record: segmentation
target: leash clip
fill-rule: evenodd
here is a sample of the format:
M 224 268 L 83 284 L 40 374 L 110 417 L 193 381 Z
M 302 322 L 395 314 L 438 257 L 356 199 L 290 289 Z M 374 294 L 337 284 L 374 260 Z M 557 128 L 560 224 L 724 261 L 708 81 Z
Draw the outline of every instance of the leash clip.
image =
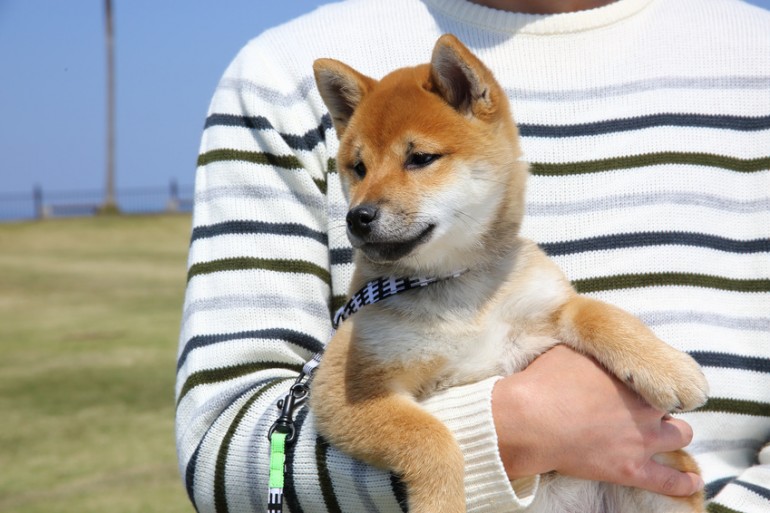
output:
M 303 382 L 306 375 L 301 373 L 297 380 L 292 386 L 288 394 L 282 399 L 278 401 L 277 406 L 281 411 L 281 414 L 271 427 L 267 436 L 269 441 L 276 430 L 287 434 L 286 442 L 292 442 L 296 434 L 296 430 L 293 418 L 295 409 L 305 401 L 309 392 L 309 387 Z

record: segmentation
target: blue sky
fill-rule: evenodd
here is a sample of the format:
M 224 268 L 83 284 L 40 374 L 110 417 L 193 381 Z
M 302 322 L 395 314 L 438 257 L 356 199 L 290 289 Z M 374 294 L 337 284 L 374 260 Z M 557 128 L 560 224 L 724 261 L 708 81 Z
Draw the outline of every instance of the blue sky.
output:
M 115 31 L 117 117 L 116 179 L 118 187 L 164 186 L 174 177 L 182 184 L 192 184 L 200 137 L 210 98 L 223 71 L 242 46 L 265 29 L 309 11 L 330 0 L 113 0 Z M 104 188 L 106 107 L 106 55 L 104 47 L 103 0 L 0 0 L 0 112 L 3 116 L 0 125 L 0 193 L 30 191 L 35 183 L 51 191 Z
M 241 46 L 264 30 L 330 1 L 326 0 L 113 0 L 116 38 L 117 149 L 116 171 L 118 188 L 144 186 L 165 186 L 173 177 L 183 184 L 192 184 L 200 135 L 208 104 L 219 77 Z M 0 155 L 0 193 L 30 191 L 35 184 L 58 191 L 103 189 L 105 160 L 105 69 L 103 0 L 0 0 L 0 62 L 3 68 L 0 83 Z M 756 4 L 770 10 L 770 0 L 751 0 Z

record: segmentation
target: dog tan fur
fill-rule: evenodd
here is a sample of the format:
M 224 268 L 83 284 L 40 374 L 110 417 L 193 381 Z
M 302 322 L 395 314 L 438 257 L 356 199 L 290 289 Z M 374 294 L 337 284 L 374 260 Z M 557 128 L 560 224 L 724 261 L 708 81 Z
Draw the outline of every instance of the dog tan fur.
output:
M 563 343 L 592 356 L 661 411 L 690 410 L 706 402 L 707 382 L 692 358 L 664 344 L 634 316 L 607 304 L 577 295 L 564 275 L 535 244 L 518 236 L 523 211 L 527 166 L 521 159 L 517 130 L 505 94 L 487 67 L 452 35 L 439 38 L 429 64 L 397 70 L 376 82 L 338 61 L 321 58 L 313 64 L 318 88 L 331 114 L 340 142 L 337 164 L 349 202 L 348 235 L 356 251 L 353 291 L 379 276 L 442 276 L 467 268 L 463 275 L 368 306 L 344 323 L 330 343 L 314 380 L 311 403 L 319 432 L 332 443 L 357 458 L 399 474 L 407 486 L 410 513 L 457 513 L 465 511 L 462 455 L 449 430 L 415 401 L 437 389 L 519 371 L 554 344 Z M 577 480 L 552 473 L 544 476 L 531 511 L 536 513 L 626 511 L 663 513 L 703 511 L 702 495 L 677 499 L 609 484 Z M 696 472 L 694 461 L 681 451 L 658 456 L 669 466 Z M 573 502 L 587 496 L 575 511 Z

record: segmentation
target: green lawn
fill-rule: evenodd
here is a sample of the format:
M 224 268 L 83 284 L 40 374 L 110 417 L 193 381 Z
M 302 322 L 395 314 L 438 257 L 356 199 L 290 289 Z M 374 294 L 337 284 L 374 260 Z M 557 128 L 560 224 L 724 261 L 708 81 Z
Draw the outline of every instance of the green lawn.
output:
M 177 472 L 173 431 L 175 356 L 185 280 L 185 265 L 190 229 L 189 215 L 84 218 L 0 224 L 0 512 L 51 513 L 192 512 Z

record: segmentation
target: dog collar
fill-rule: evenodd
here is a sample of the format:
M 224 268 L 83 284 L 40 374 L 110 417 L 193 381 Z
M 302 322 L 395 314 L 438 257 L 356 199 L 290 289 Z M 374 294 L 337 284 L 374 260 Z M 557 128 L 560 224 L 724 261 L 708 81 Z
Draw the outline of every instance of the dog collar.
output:
M 467 268 L 444 276 L 435 277 L 398 278 L 388 277 L 379 278 L 369 282 L 351 297 L 349 301 L 337 311 L 333 319 L 333 326 L 336 330 L 342 322 L 365 306 L 372 304 L 405 291 L 423 287 L 449 279 L 458 277 L 465 273 Z

